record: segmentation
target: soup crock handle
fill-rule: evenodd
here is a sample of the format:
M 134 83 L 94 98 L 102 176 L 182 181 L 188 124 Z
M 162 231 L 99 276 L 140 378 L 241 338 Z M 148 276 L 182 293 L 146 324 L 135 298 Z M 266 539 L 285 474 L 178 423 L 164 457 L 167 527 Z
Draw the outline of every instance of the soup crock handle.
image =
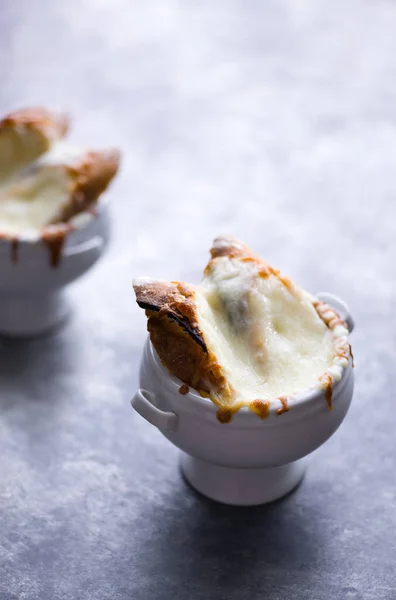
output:
M 144 418 L 153 425 L 162 430 L 175 431 L 177 428 L 178 417 L 175 413 L 168 411 L 164 411 L 156 407 L 153 402 L 153 394 L 143 389 L 139 389 L 132 398 L 131 403 L 132 407 Z
M 332 294 L 326 292 L 323 292 L 316 294 L 316 297 L 327 304 L 331 307 L 334 308 L 347 325 L 348 329 L 350 333 L 353 331 L 355 323 L 347 305 L 343 300 L 336 296 Z

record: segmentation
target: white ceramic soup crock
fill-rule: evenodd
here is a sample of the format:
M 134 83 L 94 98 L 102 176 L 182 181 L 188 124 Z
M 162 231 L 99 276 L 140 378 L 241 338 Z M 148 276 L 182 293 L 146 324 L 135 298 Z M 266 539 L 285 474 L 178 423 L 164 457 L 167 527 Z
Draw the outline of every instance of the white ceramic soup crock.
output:
M 29 240 L 21 239 L 16 242 L 4 239 L 0 239 L 0 334 L 11 336 L 30 336 L 44 333 L 56 326 L 68 316 L 70 307 L 64 292 L 65 286 L 78 278 L 94 265 L 107 246 L 109 235 L 109 221 L 108 206 L 105 199 L 100 199 L 93 212 L 76 215 L 70 222 L 72 228 L 66 235 L 63 246 L 58 249 L 49 247 L 42 239 Z
M 216 418 L 217 407 L 209 400 L 190 390 L 185 396 L 178 392 L 182 382 L 171 375 L 161 363 L 149 340 L 144 350 L 140 371 L 140 388 L 132 399 L 132 406 L 139 414 L 156 427 L 176 446 L 182 450 L 181 467 L 187 481 L 202 494 L 214 500 L 233 505 L 256 505 L 272 501 L 290 492 L 302 479 L 305 469 L 305 457 L 319 447 L 337 430 L 347 413 L 353 394 L 354 381 L 351 358 L 340 381 L 333 383 L 332 410 L 329 410 L 324 391 L 320 390 L 305 391 L 289 399 L 289 411 L 278 414 L 281 405 L 279 400 L 273 400 L 268 419 L 262 420 L 246 407 L 237 412 L 230 423 L 222 424 Z M 347 324 L 351 333 L 354 324 L 348 309 L 341 300 L 329 294 L 317 294 L 319 299 L 334 307 Z

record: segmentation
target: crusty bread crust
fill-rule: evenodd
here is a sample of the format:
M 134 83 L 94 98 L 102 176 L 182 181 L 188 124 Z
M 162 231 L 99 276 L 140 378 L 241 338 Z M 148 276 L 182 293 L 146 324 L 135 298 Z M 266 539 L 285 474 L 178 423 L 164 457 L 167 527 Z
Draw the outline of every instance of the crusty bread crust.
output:
M 47 137 L 51 137 L 61 139 L 66 135 L 69 125 L 69 119 L 65 113 L 58 113 L 50 111 L 42 107 L 35 107 L 23 109 L 10 113 L 0 120 L 0 134 L 5 130 L 9 128 L 16 129 L 23 127 L 30 129 L 35 129 L 42 132 Z
M 192 387 L 204 396 L 214 395 L 214 400 L 221 404 L 221 398 L 233 393 L 215 356 L 207 346 L 203 332 L 199 328 L 195 298 L 194 287 L 184 283 L 155 281 L 141 284 L 135 283 L 134 288 L 138 305 L 145 310 L 148 318 L 148 329 L 151 341 L 160 359 L 170 372 L 186 384 Z
M 117 150 L 97 152 L 92 151 L 87 152 L 83 159 L 79 164 L 72 167 L 66 167 L 68 175 L 70 179 L 70 195 L 69 200 L 63 207 L 60 213 L 53 219 L 53 223 L 66 222 L 75 215 L 81 212 L 88 210 L 95 204 L 99 197 L 106 189 L 118 171 L 120 159 L 120 152 Z

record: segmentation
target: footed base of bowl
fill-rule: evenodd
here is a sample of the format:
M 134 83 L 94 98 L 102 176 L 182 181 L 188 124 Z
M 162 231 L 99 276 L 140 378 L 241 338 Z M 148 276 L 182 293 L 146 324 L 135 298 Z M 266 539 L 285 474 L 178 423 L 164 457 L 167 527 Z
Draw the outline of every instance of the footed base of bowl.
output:
M 45 295 L 35 294 L 0 294 L 0 335 L 5 335 L 11 337 L 27 337 L 34 336 L 46 333 L 62 323 L 68 316 L 71 309 L 69 303 L 62 292 L 53 292 Z
M 182 453 L 181 458 L 181 469 L 188 483 L 199 492 L 211 499 L 226 504 L 238 506 L 250 506 L 264 504 L 278 499 L 287 494 L 299 484 L 305 472 L 306 463 L 304 459 L 277 467 L 244 469 L 240 468 L 232 468 L 214 465 Z

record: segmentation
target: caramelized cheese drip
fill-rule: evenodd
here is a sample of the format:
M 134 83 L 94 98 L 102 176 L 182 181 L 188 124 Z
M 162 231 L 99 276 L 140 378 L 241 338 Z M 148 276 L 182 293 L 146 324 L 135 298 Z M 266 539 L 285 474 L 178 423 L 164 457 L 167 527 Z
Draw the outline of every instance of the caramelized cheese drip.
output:
M 280 415 L 284 413 L 289 411 L 288 400 L 286 397 L 279 397 L 278 399 L 281 403 L 282 404 L 281 408 L 277 409 L 277 415 Z
M 11 261 L 14 265 L 18 262 L 19 252 L 19 240 L 16 238 L 14 238 L 10 240 L 10 255 Z
M 330 375 L 331 374 L 325 373 L 320 379 L 321 382 L 323 386 L 325 392 L 325 396 L 326 400 L 329 410 L 332 410 L 332 379 Z

